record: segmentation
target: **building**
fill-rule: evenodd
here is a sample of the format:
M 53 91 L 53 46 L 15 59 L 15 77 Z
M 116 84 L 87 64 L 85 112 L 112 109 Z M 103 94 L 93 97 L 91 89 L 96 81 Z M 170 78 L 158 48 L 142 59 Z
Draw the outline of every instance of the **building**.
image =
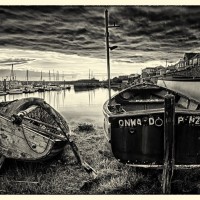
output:
M 185 67 L 186 66 L 191 65 L 192 64 L 190 60 L 199 53 L 185 53 L 183 59 Z
M 197 53 L 196 55 L 192 57 L 189 61 L 189 65 L 192 66 L 199 66 L 200 64 L 200 53 Z
M 180 61 L 175 64 L 175 66 L 176 70 L 180 71 L 186 69 L 188 67 L 190 67 L 196 65 L 200 65 L 200 53 L 185 53 L 182 59 L 180 59 Z
M 130 76 L 126 75 L 122 75 L 118 77 L 119 79 L 123 81 L 124 80 L 128 80 L 128 77 Z
M 166 68 L 160 65 L 160 66 L 155 67 L 156 74 L 157 76 L 162 75 L 166 73 Z
M 128 77 L 128 82 L 131 83 L 135 82 L 139 77 L 140 79 L 140 75 L 138 74 L 130 74 Z
M 143 69 L 142 70 L 142 78 L 146 78 L 149 77 L 157 75 L 156 74 L 156 69 L 151 67 L 147 67 Z
M 169 65 L 166 69 L 166 73 L 168 73 L 176 71 L 176 69 L 175 65 Z

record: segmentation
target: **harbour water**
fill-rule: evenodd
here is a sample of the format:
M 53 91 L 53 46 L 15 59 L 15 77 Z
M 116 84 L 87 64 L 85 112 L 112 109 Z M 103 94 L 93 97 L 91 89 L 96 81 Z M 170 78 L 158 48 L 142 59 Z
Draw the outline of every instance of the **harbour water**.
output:
M 0 102 L 5 101 L 11 101 L 17 99 L 32 97 L 37 97 L 42 98 L 49 104 L 56 109 L 59 113 L 63 115 L 67 122 L 79 122 L 77 123 L 85 122 L 92 123 L 96 125 L 101 126 L 103 125 L 103 117 L 102 108 L 104 103 L 108 98 L 108 89 L 102 88 L 98 88 L 91 90 L 79 91 L 75 91 L 73 87 L 72 86 L 70 90 L 52 91 L 39 92 L 24 94 L 26 93 L 20 94 L 11 95 L 7 94 L 6 96 L 0 96 Z M 112 90 L 111 93 L 112 95 L 116 93 L 116 91 Z

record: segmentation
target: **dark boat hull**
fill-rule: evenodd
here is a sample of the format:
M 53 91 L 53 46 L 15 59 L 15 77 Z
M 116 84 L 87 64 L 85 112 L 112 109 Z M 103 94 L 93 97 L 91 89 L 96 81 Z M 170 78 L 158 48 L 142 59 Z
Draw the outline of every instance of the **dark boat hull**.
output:
M 104 113 L 105 117 L 104 124 L 105 135 L 115 158 L 121 162 L 127 164 L 144 167 L 162 167 L 164 156 L 164 108 L 150 109 L 152 106 L 148 105 L 144 106 L 142 103 L 137 107 L 141 109 L 142 106 L 146 107 L 149 109 L 137 111 L 113 113 L 108 111 L 108 102 L 106 102 L 104 106 Z M 200 166 L 200 111 L 195 109 L 197 108 L 194 104 L 190 105 L 189 104 L 185 107 L 193 107 L 194 105 L 194 110 L 176 108 L 175 117 L 175 165 L 187 168 L 190 167 Z M 180 100 L 180 103 L 186 104 L 186 101 Z M 128 108 L 132 106 L 127 104 Z M 115 102 L 117 98 L 117 94 L 113 99 L 116 97 Z

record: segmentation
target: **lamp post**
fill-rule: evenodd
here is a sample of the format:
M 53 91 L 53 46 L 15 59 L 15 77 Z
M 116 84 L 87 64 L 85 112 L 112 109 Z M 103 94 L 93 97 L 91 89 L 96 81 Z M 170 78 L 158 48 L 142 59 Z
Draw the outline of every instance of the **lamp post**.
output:
M 118 47 L 116 46 L 110 47 L 109 44 L 109 33 L 108 29 L 111 28 L 120 27 L 116 25 L 115 26 L 115 22 L 114 25 L 110 26 L 108 24 L 108 11 L 106 8 L 105 13 L 105 21 L 106 37 L 106 44 L 107 60 L 107 69 L 108 79 L 108 83 L 109 99 L 109 103 L 110 105 L 111 95 L 111 91 L 110 76 L 110 57 L 109 52 L 110 54 L 109 50 L 114 50 L 114 49 Z

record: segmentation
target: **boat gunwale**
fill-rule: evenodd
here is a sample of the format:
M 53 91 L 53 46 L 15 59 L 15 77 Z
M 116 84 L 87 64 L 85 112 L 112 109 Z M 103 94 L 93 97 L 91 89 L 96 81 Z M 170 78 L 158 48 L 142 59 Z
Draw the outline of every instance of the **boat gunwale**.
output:
M 128 111 L 119 113 L 115 113 L 111 112 L 108 108 L 109 100 L 108 100 L 104 103 L 103 108 L 103 114 L 109 118 L 112 117 L 118 117 L 136 115 L 144 115 L 158 113 L 163 113 L 164 111 L 164 107 L 162 108 L 155 109 L 151 109 L 135 111 Z M 133 85 L 131 86 L 122 90 L 116 94 L 112 96 L 111 100 L 115 98 L 115 97 L 121 93 L 122 93 L 127 90 L 131 89 L 137 86 L 139 86 L 145 84 L 148 86 L 155 86 L 164 90 L 167 91 L 171 92 L 174 95 L 178 95 L 181 97 L 188 99 L 188 100 L 197 104 L 200 105 L 200 102 L 192 98 L 188 97 L 185 95 L 179 92 L 174 91 L 164 87 L 148 83 L 139 83 L 141 84 Z M 175 106 L 176 112 L 177 113 L 181 114 L 184 113 L 192 114 L 196 114 L 200 113 L 200 110 L 191 110 L 187 108 L 177 108 L 177 106 Z
M 164 167 L 164 163 L 163 165 L 149 164 L 144 165 L 146 164 L 130 164 L 126 163 L 125 165 L 133 167 L 147 168 L 158 169 L 163 169 Z M 191 164 L 187 164 L 189 165 L 183 164 L 175 164 L 174 167 L 175 170 L 179 170 L 184 169 L 182 170 L 187 169 L 195 169 L 200 168 L 200 164 L 193 164 L 195 165 Z
M 18 126 L 21 127 L 25 129 L 29 129 L 28 130 L 33 132 L 37 135 L 42 135 L 45 139 L 49 139 L 53 141 L 51 142 L 55 142 L 55 141 L 46 135 L 49 134 L 41 130 L 40 132 L 40 130 L 36 130 L 31 127 L 30 127 L 27 125 L 23 124 Z M 12 123 L 12 121 L 8 118 L 5 117 L 0 114 L 0 118 L 4 118 L 3 119 L 8 121 L 8 122 Z

